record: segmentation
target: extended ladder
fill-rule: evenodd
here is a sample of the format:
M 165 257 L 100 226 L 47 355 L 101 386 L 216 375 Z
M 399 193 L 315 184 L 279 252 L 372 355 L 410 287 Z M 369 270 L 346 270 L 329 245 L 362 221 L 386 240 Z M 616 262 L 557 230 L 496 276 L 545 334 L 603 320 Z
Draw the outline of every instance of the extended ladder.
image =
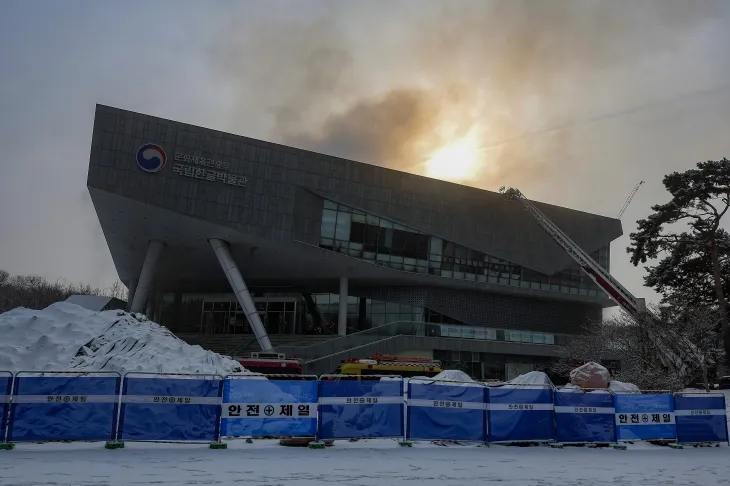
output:
M 643 299 L 638 299 L 623 286 L 559 228 L 516 188 L 510 188 L 502 186 L 499 191 L 510 200 L 517 201 L 532 217 L 547 234 L 566 251 L 588 276 L 613 300 L 634 318 L 644 315 L 656 323 L 659 319 L 645 307 Z M 674 341 L 673 345 L 679 345 L 685 348 L 684 358 L 677 356 L 653 330 L 649 330 L 650 338 L 656 342 L 662 353 L 662 361 L 665 366 L 671 366 L 678 370 L 681 376 L 685 376 L 692 372 L 697 363 L 695 347 L 685 339 L 675 336 L 666 336 Z

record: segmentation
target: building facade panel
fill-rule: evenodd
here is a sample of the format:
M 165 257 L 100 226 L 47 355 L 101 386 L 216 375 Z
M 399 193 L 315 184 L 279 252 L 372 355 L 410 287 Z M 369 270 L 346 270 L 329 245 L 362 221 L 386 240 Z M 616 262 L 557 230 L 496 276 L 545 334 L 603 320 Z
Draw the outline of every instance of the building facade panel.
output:
M 97 111 L 94 141 L 90 164 L 98 170 L 89 172 L 89 185 L 176 211 L 179 204 L 172 204 L 163 196 L 180 185 L 165 186 L 172 179 L 187 179 L 182 196 L 206 202 L 218 198 L 225 185 L 195 178 L 194 172 L 199 166 L 190 163 L 188 176 L 173 173 L 174 157 L 178 152 L 228 163 L 228 174 L 249 178 L 245 188 L 233 186 L 226 190 L 251 193 L 256 196 L 253 207 L 243 204 L 242 208 L 256 211 L 274 207 L 281 213 L 279 198 L 293 202 L 295 187 L 304 187 L 324 197 L 390 218 L 425 232 L 446 238 L 545 273 L 554 273 L 568 266 L 571 260 L 518 207 L 498 194 L 373 166 L 235 136 L 171 121 L 100 106 Z M 588 251 L 593 251 L 621 234 L 620 221 L 542 204 L 541 208 L 565 231 Z M 134 161 L 136 149 L 145 143 L 159 143 L 168 153 L 168 168 L 152 176 L 138 169 Z M 238 215 L 229 213 L 225 215 L 213 211 L 216 221 L 237 227 Z M 191 217 L 205 217 L 212 212 L 195 205 L 195 210 L 186 209 Z M 258 232 L 279 240 L 281 231 L 290 238 L 292 227 L 275 233 L 264 230 Z M 270 219 L 262 217 L 254 224 L 261 226 Z M 296 166 L 298 174 L 290 173 L 290 165 Z

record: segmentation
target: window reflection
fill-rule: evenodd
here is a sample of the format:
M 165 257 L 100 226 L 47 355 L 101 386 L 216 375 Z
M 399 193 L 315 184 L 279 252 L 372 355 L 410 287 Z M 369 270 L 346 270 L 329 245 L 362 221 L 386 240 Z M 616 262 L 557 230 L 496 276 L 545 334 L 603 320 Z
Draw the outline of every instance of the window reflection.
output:
M 322 218 L 320 247 L 373 262 L 393 269 L 444 277 L 532 289 L 598 297 L 600 290 L 583 272 L 576 263 L 554 275 L 544 275 L 498 258 L 437 237 L 426 234 L 386 219 L 326 200 L 324 206 Z M 609 269 L 609 247 L 605 246 L 590 255 L 604 268 Z
M 347 334 L 364 330 L 397 321 L 413 321 L 418 322 L 423 321 L 423 307 L 393 302 L 380 301 L 362 297 L 349 296 L 347 307 Z M 322 317 L 326 323 L 336 323 L 338 320 L 339 294 L 312 294 L 313 299 Z M 336 326 L 328 325 L 327 329 L 332 328 L 332 332 L 336 332 Z

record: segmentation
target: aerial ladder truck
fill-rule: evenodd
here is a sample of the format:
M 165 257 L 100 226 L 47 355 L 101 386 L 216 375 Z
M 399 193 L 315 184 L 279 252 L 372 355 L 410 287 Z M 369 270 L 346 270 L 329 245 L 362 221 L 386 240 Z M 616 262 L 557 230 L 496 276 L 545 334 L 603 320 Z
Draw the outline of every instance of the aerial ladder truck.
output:
M 518 202 L 532 218 L 580 267 L 602 290 L 640 325 L 645 318 L 655 323 L 659 323 L 659 318 L 646 308 L 644 300 L 637 298 L 623 286 L 556 225 L 516 188 L 502 186 L 499 190 L 507 199 Z M 695 346 L 685 338 L 661 330 L 657 332 L 658 326 L 650 325 L 645 327 L 648 336 L 656 345 L 660 352 L 662 364 L 666 367 L 674 370 L 683 378 L 689 378 L 701 365 L 702 359 L 696 352 Z

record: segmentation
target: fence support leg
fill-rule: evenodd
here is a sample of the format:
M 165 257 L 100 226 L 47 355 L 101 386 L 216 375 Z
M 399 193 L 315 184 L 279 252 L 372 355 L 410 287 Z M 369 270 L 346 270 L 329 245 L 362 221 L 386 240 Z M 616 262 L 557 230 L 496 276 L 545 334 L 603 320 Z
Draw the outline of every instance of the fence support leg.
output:
M 125 446 L 124 442 L 118 441 L 107 441 L 104 448 L 112 450 L 117 449 L 121 449 L 125 447 Z
M 412 441 L 410 441 L 405 438 L 401 439 L 403 440 L 399 440 L 399 445 L 402 447 L 412 447 L 413 445 Z
M 680 444 L 675 442 L 676 443 L 670 443 L 668 444 L 670 448 L 677 449 L 683 449 L 683 445 Z
M 627 448 L 626 444 L 621 443 L 617 443 L 613 445 L 613 448 L 617 450 L 627 450 Z
M 209 443 L 209 447 L 210 449 L 221 450 L 227 449 L 227 443 L 223 443 L 220 439 L 218 441 Z
M 553 442 L 549 444 L 551 448 L 562 449 L 564 448 L 563 444 L 561 443 Z
M 327 444 L 323 441 L 317 436 L 315 436 L 314 440 L 310 442 L 309 441 L 308 448 L 313 449 L 325 449 Z
M 13 450 L 15 446 L 16 445 L 12 442 L 7 442 L 5 443 L 0 443 L 0 450 Z

